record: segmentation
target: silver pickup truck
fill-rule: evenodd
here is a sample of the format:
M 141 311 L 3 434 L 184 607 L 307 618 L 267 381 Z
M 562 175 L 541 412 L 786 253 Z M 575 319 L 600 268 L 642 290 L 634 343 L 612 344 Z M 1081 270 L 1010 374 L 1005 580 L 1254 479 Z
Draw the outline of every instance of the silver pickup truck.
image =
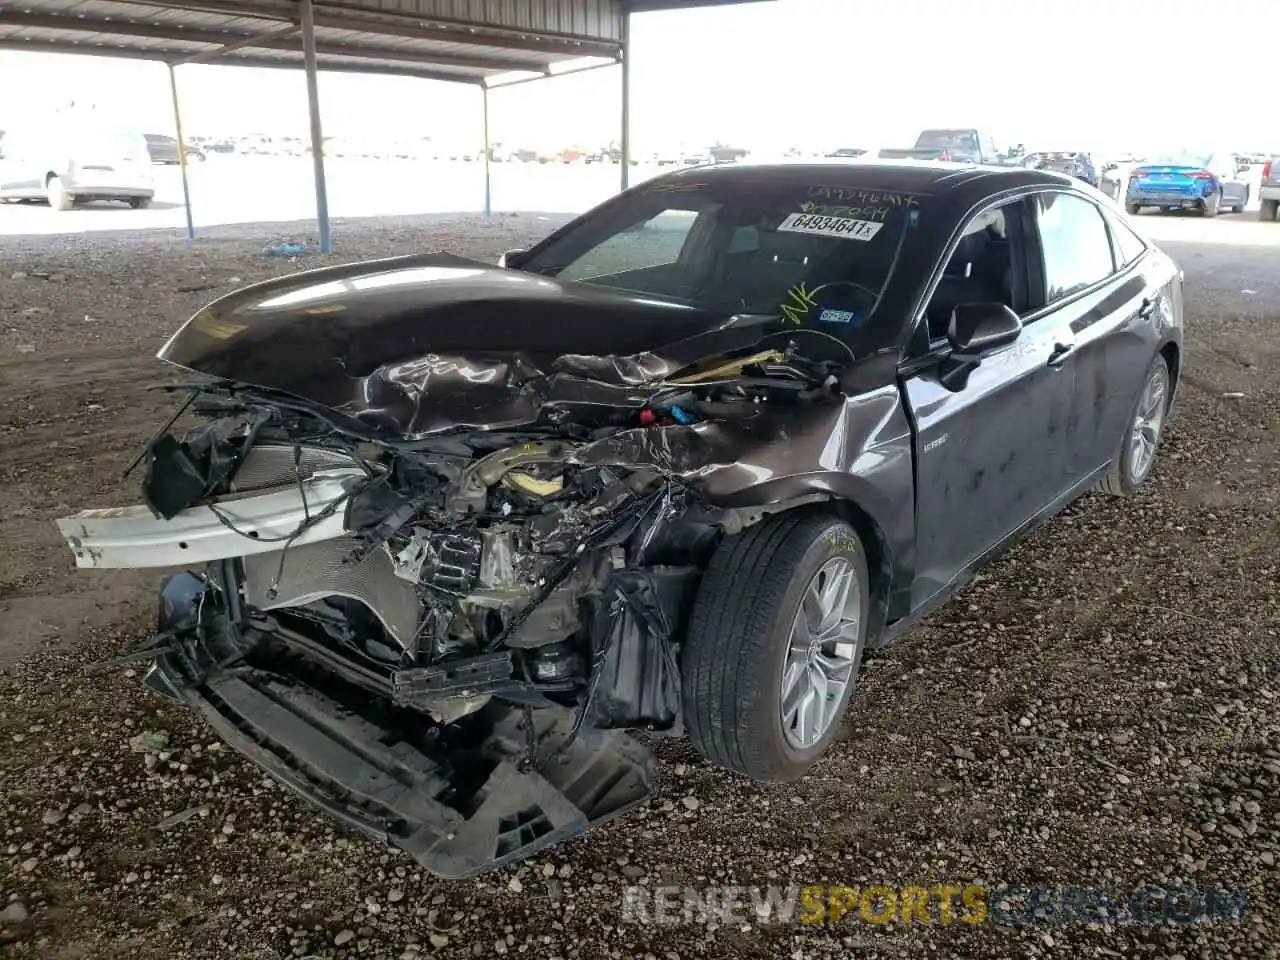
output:
M 1260 185 L 1260 192 L 1261 204 L 1259 218 L 1264 221 L 1277 221 L 1280 207 L 1280 156 L 1272 156 L 1265 161 L 1262 169 Z

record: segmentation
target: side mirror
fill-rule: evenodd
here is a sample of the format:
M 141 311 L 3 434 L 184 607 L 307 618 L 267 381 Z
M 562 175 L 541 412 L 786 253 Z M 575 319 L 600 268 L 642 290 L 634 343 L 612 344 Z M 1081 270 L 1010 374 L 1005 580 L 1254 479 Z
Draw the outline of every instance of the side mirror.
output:
M 964 389 L 972 372 L 981 364 L 984 354 L 1015 342 L 1021 334 L 1022 324 L 1017 314 L 1005 304 L 994 302 L 960 304 L 954 309 L 946 337 L 953 352 L 941 362 L 938 373 L 940 382 L 948 391 L 957 392 Z
M 947 333 L 947 339 L 954 353 L 965 358 L 978 359 L 985 353 L 1012 343 L 1021 335 L 1022 323 L 1017 314 L 1005 304 L 996 302 L 959 304 L 954 310 Z
M 507 251 L 498 259 L 498 267 L 518 269 L 523 261 L 525 256 L 529 252 L 525 249 L 515 249 Z

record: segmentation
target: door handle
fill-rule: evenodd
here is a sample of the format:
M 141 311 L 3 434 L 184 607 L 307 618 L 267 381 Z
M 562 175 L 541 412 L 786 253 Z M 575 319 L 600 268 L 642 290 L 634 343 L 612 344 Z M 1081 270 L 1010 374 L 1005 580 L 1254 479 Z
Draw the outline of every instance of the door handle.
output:
M 1075 350 L 1075 344 L 1071 344 L 1055 343 L 1053 350 L 1048 358 L 1047 365 L 1052 368 L 1056 369 L 1062 367 L 1065 363 L 1067 359 Z
M 1149 318 L 1155 312 L 1156 303 L 1154 299 L 1150 298 L 1144 298 L 1138 312 L 1139 317 L 1143 319 Z

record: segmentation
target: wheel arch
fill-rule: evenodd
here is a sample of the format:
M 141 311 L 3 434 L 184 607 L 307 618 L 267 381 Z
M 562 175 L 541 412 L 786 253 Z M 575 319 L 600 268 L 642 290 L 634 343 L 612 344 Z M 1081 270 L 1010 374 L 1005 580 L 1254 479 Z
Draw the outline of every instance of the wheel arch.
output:
M 849 524 L 858 536 L 866 556 L 873 601 L 873 614 L 869 639 L 881 630 L 887 621 L 894 584 L 899 580 L 903 564 L 909 562 L 914 531 L 914 499 L 910 495 L 901 503 L 891 503 L 864 479 L 848 473 L 818 473 L 767 482 L 740 492 L 726 511 L 736 519 L 733 525 L 740 528 L 753 525 L 768 517 L 787 513 L 822 512 L 835 515 Z M 897 489 L 913 492 L 909 473 L 904 485 Z M 909 518 L 910 530 L 901 529 L 903 516 Z
M 1158 351 L 1159 355 L 1164 359 L 1168 367 L 1170 375 L 1170 386 L 1168 402 L 1166 406 L 1167 410 L 1171 409 L 1178 386 L 1181 362 L 1181 347 L 1175 340 L 1169 340 Z

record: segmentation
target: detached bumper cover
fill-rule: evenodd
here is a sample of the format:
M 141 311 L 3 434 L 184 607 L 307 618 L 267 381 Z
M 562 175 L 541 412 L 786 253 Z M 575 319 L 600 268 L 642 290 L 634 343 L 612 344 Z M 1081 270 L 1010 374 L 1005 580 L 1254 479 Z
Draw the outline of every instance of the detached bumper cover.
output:
M 446 769 L 406 743 L 384 744 L 383 731 L 314 690 L 254 671 L 229 671 L 196 687 L 187 683 L 176 664 L 161 656 L 147 681 L 153 687 L 165 688 L 202 713 L 224 741 L 281 784 L 352 829 L 403 850 L 434 875 L 448 879 L 465 878 L 524 859 L 630 809 L 654 795 L 653 758 L 642 745 L 623 734 L 584 728 L 558 758 L 545 746 L 566 740 L 571 724 L 561 717 L 543 742 L 548 761 L 524 773 L 512 759 L 501 759 L 471 800 L 466 814 L 444 803 L 452 786 Z M 512 723 L 506 733 L 514 744 L 525 736 Z
M 575 731 L 569 710 L 533 711 L 538 757 L 528 770 L 521 767 L 529 739 L 521 711 L 500 719 L 478 749 L 486 759 L 481 783 L 453 767 L 458 758 L 446 751 L 429 755 L 395 730 L 356 712 L 300 679 L 246 666 L 229 666 L 198 676 L 179 650 L 158 654 L 145 682 L 153 690 L 198 710 L 226 743 L 282 785 L 355 831 L 403 850 L 434 875 L 447 879 L 461 879 L 520 861 L 627 811 L 654 796 L 654 758 L 644 746 L 624 733 L 585 726 Z M 160 628 L 174 633 L 189 623 L 203 587 L 190 573 L 170 578 L 162 594 Z

